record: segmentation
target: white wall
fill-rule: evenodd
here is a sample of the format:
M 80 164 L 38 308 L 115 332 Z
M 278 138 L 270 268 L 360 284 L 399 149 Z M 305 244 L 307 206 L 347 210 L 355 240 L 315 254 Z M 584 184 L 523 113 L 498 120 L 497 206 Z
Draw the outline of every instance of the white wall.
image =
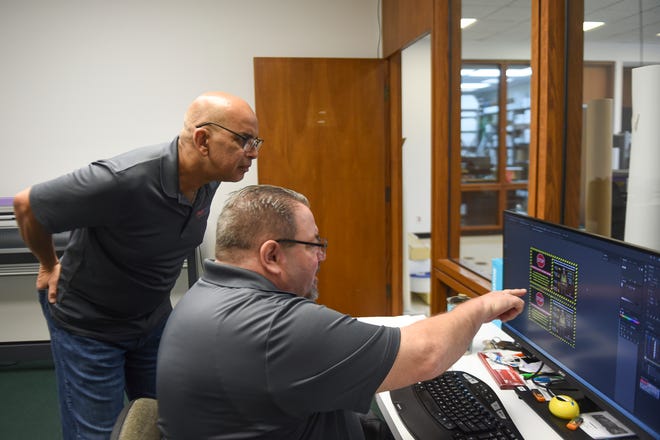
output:
M 184 113 L 189 102 L 205 90 L 222 90 L 241 96 L 254 106 L 253 58 L 273 56 L 304 57 L 378 57 L 380 53 L 378 0 L 85 0 L 1 0 L 0 10 L 0 130 L 3 135 L 0 159 L 0 196 L 11 196 L 24 187 L 62 174 L 96 159 L 108 157 L 139 146 L 171 140 L 180 130 Z M 257 170 L 255 165 L 241 183 L 222 185 L 209 224 L 214 224 L 218 207 L 230 189 L 257 182 Z M 209 255 L 212 245 L 203 252 Z M 215 235 L 212 225 L 208 232 Z
M 402 150 L 402 165 L 404 228 L 404 232 L 430 232 L 431 174 L 431 60 L 430 40 L 427 36 L 402 51 L 401 65 L 402 91 L 402 134 L 405 139 Z
M 424 311 L 414 309 L 410 291 L 410 282 L 409 273 L 425 272 L 430 271 L 430 259 L 418 261 L 408 260 L 408 232 L 431 232 L 431 79 L 431 57 L 430 38 L 425 37 L 402 51 L 401 59 L 402 97 L 402 135 L 405 140 L 402 149 L 403 231 L 402 242 L 404 251 L 403 266 L 403 307 L 405 313 L 419 313 Z

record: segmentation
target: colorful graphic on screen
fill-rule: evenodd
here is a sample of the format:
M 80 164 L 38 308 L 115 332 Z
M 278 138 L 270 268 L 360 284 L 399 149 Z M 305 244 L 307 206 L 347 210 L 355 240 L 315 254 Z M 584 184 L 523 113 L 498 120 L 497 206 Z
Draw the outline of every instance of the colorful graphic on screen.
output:
M 578 272 L 577 264 L 542 250 L 530 247 L 529 299 L 528 316 L 530 320 L 534 322 L 559 339 L 575 348 Z

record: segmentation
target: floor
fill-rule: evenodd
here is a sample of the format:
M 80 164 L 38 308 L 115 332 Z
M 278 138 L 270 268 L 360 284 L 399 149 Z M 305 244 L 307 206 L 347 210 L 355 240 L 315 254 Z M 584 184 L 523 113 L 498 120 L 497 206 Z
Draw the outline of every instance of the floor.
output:
M 0 364 L 0 428 L 0 439 L 31 440 L 40 439 L 57 440 L 62 438 L 60 428 L 58 405 L 56 393 L 55 375 L 51 361 L 33 361 L 27 362 Z
M 467 236 L 461 237 L 461 256 L 460 261 L 462 265 L 488 279 L 492 278 L 492 259 L 502 257 L 502 235 L 486 235 L 484 236 Z M 410 309 L 403 312 L 407 314 L 420 314 L 429 315 L 428 297 L 418 295 L 413 293 L 411 296 Z

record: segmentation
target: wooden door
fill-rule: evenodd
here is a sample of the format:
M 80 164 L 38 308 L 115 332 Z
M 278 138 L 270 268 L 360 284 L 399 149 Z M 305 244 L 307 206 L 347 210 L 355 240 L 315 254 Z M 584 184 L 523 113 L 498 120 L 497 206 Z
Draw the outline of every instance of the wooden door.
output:
M 389 173 L 387 131 L 388 106 L 385 91 L 387 65 L 385 60 L 371 59 L 255 58 L 255 105 L 259 123 L 260 135 L 265 141 L 258 160 L 258 182 L 288 187 L 307 195 L 321 235 L 329 240 L 328 254 L 319 274 L 319 303 L 354 316 L 391 315 L 390 269 L 388 177 Z

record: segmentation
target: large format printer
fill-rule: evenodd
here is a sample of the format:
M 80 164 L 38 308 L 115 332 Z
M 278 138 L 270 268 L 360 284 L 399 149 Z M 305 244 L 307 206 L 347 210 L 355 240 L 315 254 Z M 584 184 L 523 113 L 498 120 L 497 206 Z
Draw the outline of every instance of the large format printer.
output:
M 45 320 L 42 314 L 35 285 L 39 266 L 38 262 L 22 240 L 13 211 L 12 198 L 0 198 L 0 363 L 20 361 L 50 359 L 49 335 Z M 173 305 L 186 292 L 189 286 L 196 281 L 201 270 L 201 260 L 199 247 L 189 257 L 182 267 L 182 272 L 172 292 Z M 62 254 L 68 241 L 69 232 L 54 234 L 53 239 L 58 255 Z

